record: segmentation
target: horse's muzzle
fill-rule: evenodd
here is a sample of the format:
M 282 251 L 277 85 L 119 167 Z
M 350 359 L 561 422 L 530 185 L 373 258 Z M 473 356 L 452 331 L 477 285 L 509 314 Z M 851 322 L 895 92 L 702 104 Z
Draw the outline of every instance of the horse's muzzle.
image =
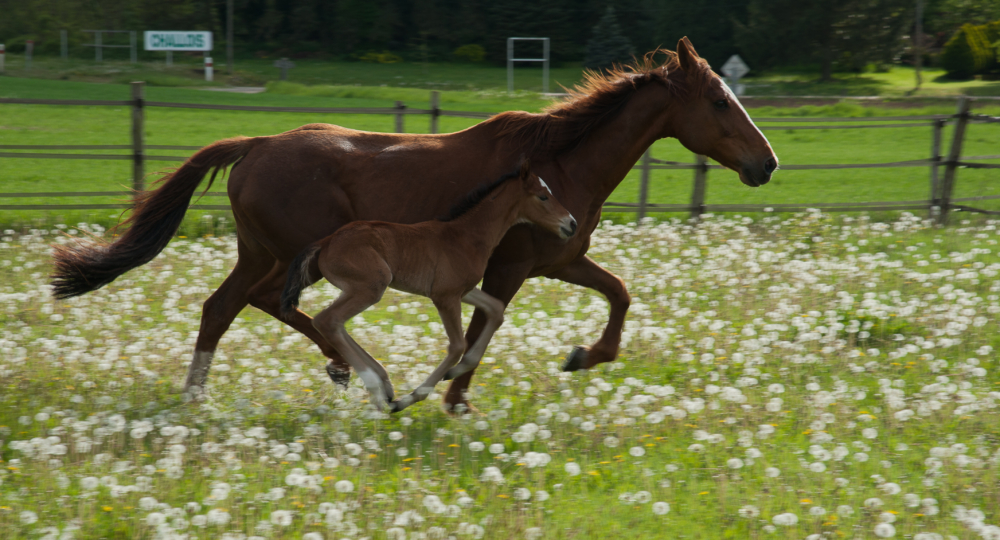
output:
M 577 222 L 572 216 L 568 216 L 568 218 L 565 218 L 560 225 L 560 237 L 564 239 L 568 239 L 574 235 L 578 227 Z

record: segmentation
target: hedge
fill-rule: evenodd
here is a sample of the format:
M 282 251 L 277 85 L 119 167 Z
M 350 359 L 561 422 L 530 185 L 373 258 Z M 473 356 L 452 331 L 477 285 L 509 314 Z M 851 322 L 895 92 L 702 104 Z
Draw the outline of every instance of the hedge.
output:
M 1000 20 L 986 25 L 965 24 L 959 30 L 946 44 L 942 52 L 941 63 L 949 77 L 959 79 L 969 78 L 976 74 L 984 73 L 994 68 L 997 64 L 997 56 L 994 43 L 1000 39 Z

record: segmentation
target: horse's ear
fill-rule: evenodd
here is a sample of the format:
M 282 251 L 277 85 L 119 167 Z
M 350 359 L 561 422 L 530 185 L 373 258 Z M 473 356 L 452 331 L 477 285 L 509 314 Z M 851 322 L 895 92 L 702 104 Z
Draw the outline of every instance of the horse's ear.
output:
M 686 36 L 679 40 L 676 50 L 681 69 L 687 73 L 697 68 L 700 58 L 698 54 L 689 40 Z
M 527 179 L 530 175 L 530 160 L 522 155 L 520 160 L 519 177 L 523 180 Z

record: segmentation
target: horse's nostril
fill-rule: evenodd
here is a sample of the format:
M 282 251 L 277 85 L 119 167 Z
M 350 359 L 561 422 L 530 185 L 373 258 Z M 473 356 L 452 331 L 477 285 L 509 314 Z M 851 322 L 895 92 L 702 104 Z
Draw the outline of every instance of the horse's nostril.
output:
M 765 174 L 771 174 L 777 167 L 777 162 L 774 157 L 770 157 L 765 161 L 764 166 L 764 170 Z
M 577 223 L 575 219 L 574 218 L 571 222 L 570 227 L 571 234 L 575 233 L 577 229 Z

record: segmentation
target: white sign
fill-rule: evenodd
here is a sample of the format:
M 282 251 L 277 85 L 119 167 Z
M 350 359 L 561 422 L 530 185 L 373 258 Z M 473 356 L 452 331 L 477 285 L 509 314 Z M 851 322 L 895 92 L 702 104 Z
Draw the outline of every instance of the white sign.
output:
M 212 37 L 212 32 L 208 31 L 144 31 L 145 50 L 152 51 L 211 51 L 213 46 Z
M 738 55 L 732 55 L 721 68 L 722 73 L 728 77 L 732 83 L 735 83 L 750 71 L 750 69 Z

